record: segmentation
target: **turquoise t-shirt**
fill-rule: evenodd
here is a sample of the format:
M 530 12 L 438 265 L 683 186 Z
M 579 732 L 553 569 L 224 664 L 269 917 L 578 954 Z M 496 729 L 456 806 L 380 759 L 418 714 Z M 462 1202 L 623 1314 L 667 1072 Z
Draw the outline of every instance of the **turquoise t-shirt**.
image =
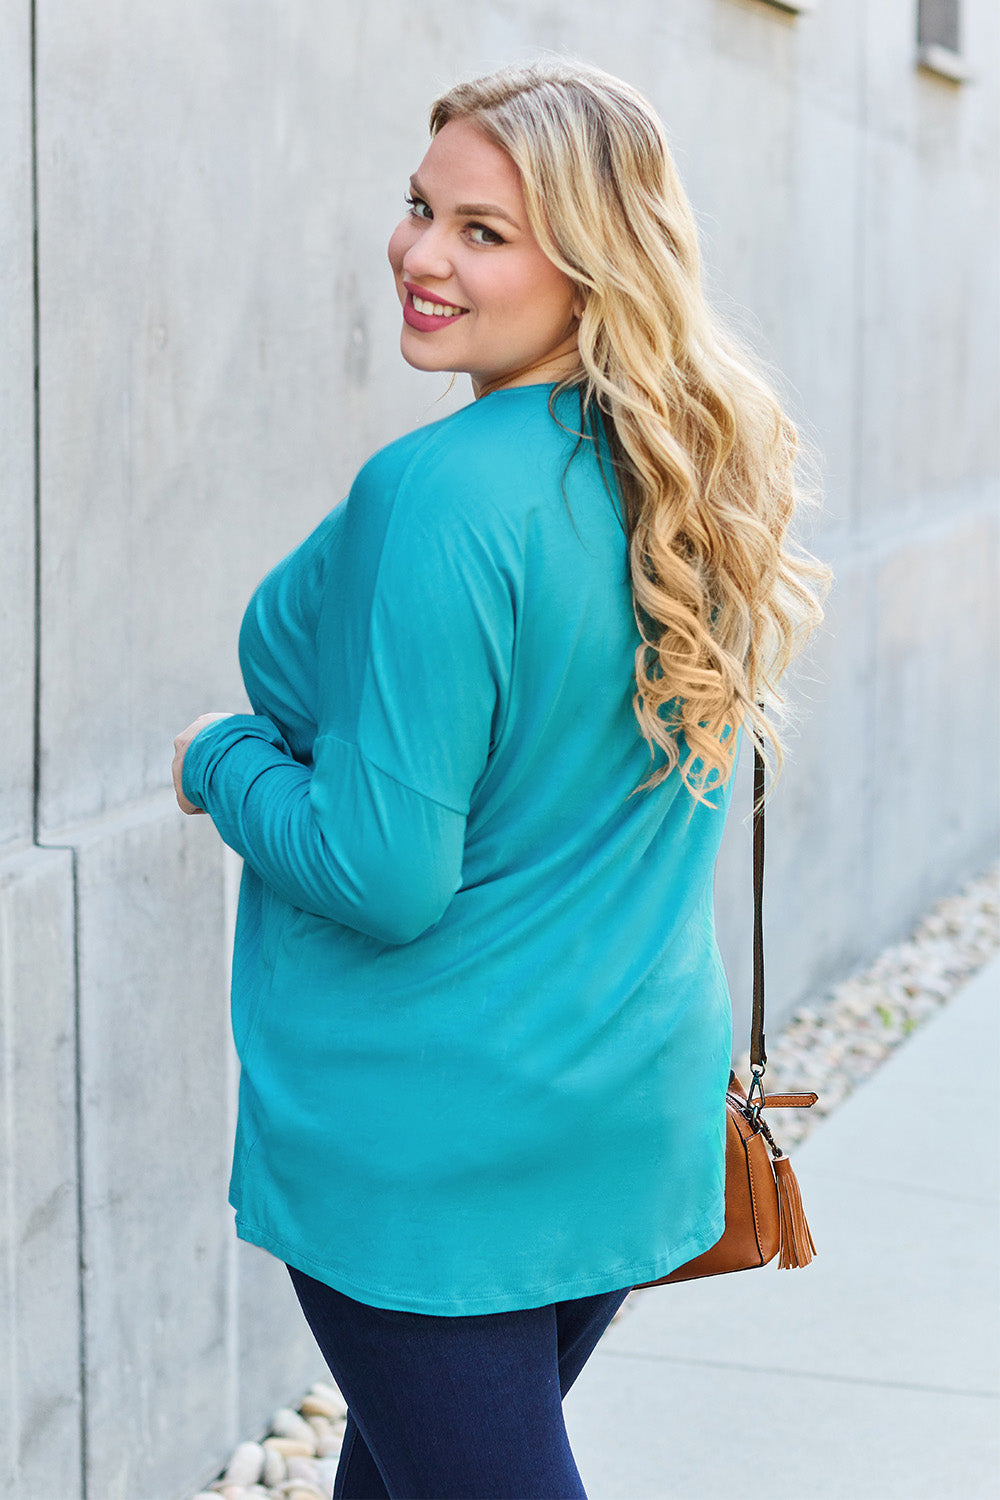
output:
M 489 1313 L 604 1292 L 660 1276 L 714 1244 L 724 1228 L 724 1099 L 732 1041 L 729 993 L 715 938 L 712 879 L 732 783 L 713 794 L 713 809 L 695 803 L 677 775 L 630 797 L 651 763 L 632 710 L 635 627 L 621 517 L 573 393 L 562 393 L 550 413 L 550 384 L 500 390 L 384 448 L 362 468 L 347 498 L 257 588 L 244 618 L 239 652 L 254 715 L 236 715 L 203 728 L 185 756 L 184 789 L 244 860 L 233 969 L 232 1020 L 242 1079 L 230 1196 L 240 1236 L 355 1299 L 376 1306 L 447 1315 Z

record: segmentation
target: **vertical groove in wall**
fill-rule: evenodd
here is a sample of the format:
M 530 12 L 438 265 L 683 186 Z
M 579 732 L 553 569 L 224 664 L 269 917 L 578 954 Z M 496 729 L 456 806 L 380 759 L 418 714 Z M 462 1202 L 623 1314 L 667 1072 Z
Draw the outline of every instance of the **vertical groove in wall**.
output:
M 867 33 L 863 3 L 858 9 L 859 23 L 857 29 L 857 123 L 856 176 L 854 198 L 854 275 L 853 298 L 855 311 L 852 362 L 852 379 L 853 393 L 851 427 L 850 507 L 852 529 L 856 537 L 861 529 L 862 456 L 864 436 L 865 317 L 866 309 L 864 300 L 865 282 L 866 215 L 867 93 Z
M 88 1500 L 88 1420 L 86 1346 L 86 1275 L 84 1195 L 84 1136 L 82 1070 L 80 957 L 80 908 L 78 852 L 73 848 L 71 855 L 72 883 L 74 1031 L 75 1117 L 75 1156 L 77 1245 L 78 1384 L 80 1403 L 80 1500 Z
M 32 270 L 33 442 L 33 788 L 32 817 L 33 843 L 41 847 L 42 545 L 41 421 L 40 362 L 39 145 L 38 114 L 38 0 L 29 0 L 30 185 L 32 228 L 31 266 Z M 71 850 L 73 957 L 73 1041 L 77 1264 L 77 1341 L 80 1463 L 79 1492 L 81 1500 L 88 1500 L 87 1401 L 85 1319 L 83 1176 L 83 1143 L 79 951 L 79 890 L 77 853 Z
M 16 1128 L 14 1101 L 14 1064 L 13 965 L 14 939 L 9 929 L 8 904 L 0 901 L 0 1004 L 3 1010 L 0 1032 L 2 1051 L 0 1058 L 0 1142 L 3 1150 L 5 1199 L 2 1211 L 9 1226 L 17 1224 L 17 1201 L 16 1160 L 13 1147 Z M 5 1246 L 7 1305 L 5 1312 L 8 1342 L 3 1354 L 7 1370 L 9 1402 L 6 1418 L 10 1432 L 17 1436 L 9 1443 L 11 1475 L 16 1496 L 21 1494 L 22 1413 L 18 1310 L 19 1304 L 17 1235 L 8 1233 Z
M 40 339 L 38 161 L 37 32 L 36 0 L 30 0 L 30 180 L 32 231 L 31 261 L 32 265 L 33 449 L 33 714 L 33 841 L 39 843 L 40 819 L 41 705 L 41 511 L 40 442 Z
M 240 1319 L 240 1275 L 239 1242 L 235 1232 L 227 1236 L 226 1324 L 225 1329 L 227 1378 L 228 1384 L 226 1406 L 226 1440 L 230 1450 L 240 1441 L 240 1345 L 243 1332 Z M 225 933 L 227 1013 L 232 974 L 232 958 L 242 861 L 234 851 L 223 844 L 223 884 Z M 235 1133 L 238 1110 L 239 1061 L 230 1037 L 226 1052 L 225 1081 L 228 1126 L 231 1140 Z
M 857 9 L 857 147 L 854 210 L 854 340 L 852 382 L 851 452 L 850 508 L 852 532 L 855 538 L 866 534 L 863 511 L 864 466 L 863 457 L 866 432 L 866 406 L 867 274 L 869 147 L 868 75 L 869 71 L 867 8 L 862 0 Z M 863 838 L 859 854 L 859 872 L 863 887 L 863 909 L 874 912 L 874 881 L 873 840 Z M 874 809 L 873 755 L 863 756 L 862 797 L 866 826 L 871 828 Z M 868 615 L 865 650 L 875 652 L 877 596 L 873 575 L 865 588 Z M 864 744 L 875 744 L 877 692 L 871 691 L 865 697 Z M 856 575 L 876 566 L 870 548 L 867 556 L 859 552 L 856 544 L 851 548 Z M 878 669 L 877 657 L 871 664 L 874 671 Z

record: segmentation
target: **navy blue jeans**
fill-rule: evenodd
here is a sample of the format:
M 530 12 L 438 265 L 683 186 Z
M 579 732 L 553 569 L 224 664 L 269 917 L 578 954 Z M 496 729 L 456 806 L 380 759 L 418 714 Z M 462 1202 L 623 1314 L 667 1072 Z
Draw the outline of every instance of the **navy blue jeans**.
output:
M 288 1266 L 295 1291 L 317 1343 L 350 1409 L 333 1500 L 587 1500 L 564 1425 L 561 1401 L 630 1289 L 523 1310 L 471 1316 L 439 1316 L 376 1308 L 358 1302 Z

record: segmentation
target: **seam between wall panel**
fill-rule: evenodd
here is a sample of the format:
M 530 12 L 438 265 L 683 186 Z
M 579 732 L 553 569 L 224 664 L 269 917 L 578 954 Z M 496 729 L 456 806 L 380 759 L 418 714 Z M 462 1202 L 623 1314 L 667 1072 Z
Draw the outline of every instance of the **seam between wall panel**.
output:
M 0 903 L 0 1041 L 2 1048 L 0 1059 L 0 1079 L 4 1085 L 0 1097 L 0 1136 L 7 1165 L 3 1210 L 11 1227 L 16 1223 L 16 1159 L 13 1152 L 15 1128 L 13 1076 L 14 1068 L 11 984 L 8 968 L 13 946 L 7 931 L 6 908 Z M 12 1433 L 20 1434 L 22 1417 L 21 1372 L 17 1332 L 17 1315 L 19 1286 L 18 1265 L 14 1233 L 9 1233 L 5 1249 L 7 1306 L 5 1310 L 10 1343 L 4 1352 L 8 1373 L 8 1417 Z M 10 1445 L 10 1468 L 16 1494 L 21 1493 L 21 1443 L 15 1440 Z
M 38 69 L 38 0 L 29 0 L 29 51 L 31 247 L 32 346 L 33 548 L 33 725 L 32 843 L 37 847 L 68 849 L 71 859 L 73 956 L 72 973 L 73 1001 L 74 1132 L 77 1263 L 77 1376 L 79 1399 L 80 1500 L 88 1500 L 86 1325 L 83 1179 L 83 1125 L 81 1049 L 78 856 L 75 847 L 59 844 L 43 844 L 40 835 L 41 767 L 41 690 L 42 574 L 40 324 Z
M 854 323 L 851 482 L 851 524 L 855 546 L 863 527 L 864 449 L 866 430 L 867 321 L 869 176 L 870 163 L 869 118 L 869 36 L 867 10 L 863 3 L 857 9 L 857 114 L 856 179 L 854 197 L 854 301 L 856 312 Z M 874 910 L 874 864 L 869 840 L 861 852 L 865 910 Z M 868 820 L 872 816 L 875 792 L 871 758 L 866 756 L 862 784 L 862 797 Z M 865 709 L 865 743 L 872 744 L 877 728 L 877 703 L 875 694 L 870 694 Z M 868 588 L 866 601 L 868 642 L 875 642 L 877 603 L 874 589 Z
M 30 0 L 30 77 L 29 86 L 30 108 L 30 185 L 31 207 L 32 345 L 33 541 L 33 795 L 32 812 L 33 842 L 38 846 L 40 825 L 41 698 L 41 508 L 40 439 L 40 289 L 39 256 L 38 126 L 37 73 L 37 0 Z

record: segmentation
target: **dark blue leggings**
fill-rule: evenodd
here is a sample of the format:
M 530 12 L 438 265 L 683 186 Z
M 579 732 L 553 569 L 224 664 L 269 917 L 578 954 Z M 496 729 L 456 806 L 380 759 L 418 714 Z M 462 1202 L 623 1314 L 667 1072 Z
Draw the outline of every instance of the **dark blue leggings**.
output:
M 350 1408 L 333 1500 L 587 1500 L 564 1425 L 561 1401 L 630 1289 L 522 1310 L 470 1316 L 439 1316 L 376 1308 L 358 1302 L 288 1266 L 295 1291 L 317 1343 Z

